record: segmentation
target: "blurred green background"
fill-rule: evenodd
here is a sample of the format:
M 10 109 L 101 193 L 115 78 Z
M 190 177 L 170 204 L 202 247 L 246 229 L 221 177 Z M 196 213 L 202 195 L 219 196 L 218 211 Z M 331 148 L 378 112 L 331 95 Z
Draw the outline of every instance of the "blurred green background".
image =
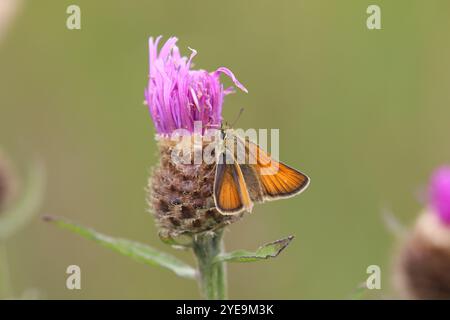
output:
M 307 173 L 313 179 L 309 190 L 299 197 L 256 206 L 254 213 L 230 228 L 226 235 L 227 249 L 254 248 L 263 243 L 291 234 L 297 236 L 291 246 L 276 259 L 265 262 L 229 265 L 230 297 L 238 299 L 275 299 L 348 298 L 367 277 L 366 267 L 375 263 L 382 268 L 382 291 L 367 293 L 369 298 L 389 297 L 390 260 L 395 241 L 380 218 L 384 209 L 389 207 L 402 221 L 411 222 L 424 205 L 420 200 L 429 175 L 434 167 L 450 161 L 450 82 L 449 1 L 363 1 L 268 1 L 176 1 L 158 0 L 146 1 L 30 0 L 23 3 L 13 24 L 0 44 L 0 145 L 20 166 L 36 155 L 45 160 L 48 178 L 43 214 L 61 215 L 111 235 L 135 239 L 172 252 L 182 259 L 194 263 L 191 253 L 173 251 L 159 241 L 152 217 L 146 210 L 145 190 L 149 169 L 157 162 L 153 125 L 142 99 L 147 80 L 147 37 L 161 35 L 178 37 L 180 50 L 187 55 L 189 46 L 197 50 L 196 67 L 213 70 L 220 66 L 228 66 L 249 90 L 249 94 L 238 93 L 225 99 L 225 119 L 233 119 L 242 106 L 246 109 L 237 126 L 244 128 L 280 128 L 281 159 Z M 44 298 L 83 299 L 134 298 L 138 299 L 199 298 L 196 282 L 176 278 L 170 271 L 141 265 L 68 232 L 46 224 L 37 218 L 26 229 L 8 242 L 15 292 L 36 287 Z M 366 9 L 369 4 L 379 4 L 382 11 L 382 30 L 369 31 L 366 27 Z M 66 266 L 76 264 L 82 268 L 82 290 L 66 290 Z M 71 3 L 81 6 L 82 30 L 66 29 L 66 9 Z

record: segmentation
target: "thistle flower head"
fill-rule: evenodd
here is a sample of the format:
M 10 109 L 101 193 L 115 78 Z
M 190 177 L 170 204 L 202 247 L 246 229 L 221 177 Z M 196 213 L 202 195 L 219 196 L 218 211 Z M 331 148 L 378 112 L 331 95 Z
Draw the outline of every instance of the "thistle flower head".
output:
M 430 186 L 430 203 L 433 210 L 443 224 L 450 227 L 450 166 L 446 166 L 440 168 L 436 170 L 431 179 Z
M 176 148 L 176 142 L 171 140 L 174 130 L 183 129 L 193 138 L 198 132 L 198 123 L 202 124 L 200 134 L 204 134 L 207 129 L 220 127 L 222 119 L 222 108 L 224 96 L 233 92 L 233 87 L 225 89 L 219 78 L 222 73 L 228 76 L 233 82 L 235 86 L 246 92 L 245 88 L 228 68 L 221 67 L 211 73 L 204 70 L 192 70 L 192 60 L 197 53 L 193 49 L 189 58 L 181 56 L 176 45 L 177 39 L 172 36 L 158 51 L 158 44 L 161 37 L 149 39 L 149 61 L 150 65 L 148 86 L 145 91 L 146 102 L 148 106 L 156 128 L 160 159 L 159 163 L 154 169 L 149 181 L 148 203 L 158 225 L 160 235 L 172 237 L 183 234 L 195 234 L 219 229 L 240 219 L 241 215 L 226 216 L 219 213 L 215 207 L 213 195 L 214 175 L 214 165 L 203 162 L 199 164 L 185 164 L 174 161 L 172 157 L 173 152 Z M 205 148 L 210 142 L 202 138 L 202 143 Z M 192 142 L 189 138 L 187 144 Z
M 224 96 L 233 92 L 233 87 L 225 89 L 219 78 L 222 73 L 228 76 L 238 88 L 246 92 L 246 88 L 240 83 L 229 69 L 221 67 L 211 73 L 204 70 L 192 70 L 192 60 L 196 54 L 195 50 L 191 49 L 192 53 L 189 58 L 180 55 L 179 49 L 176 45 L 177 38 L 171 36 L 158 52 L 158 45 L 161 35 L 154 40 L 151 36 L 149 40 L 149 78 L 148 85 L 145 91 L 145 98 L 158 134 L 167 135 L 178 129 L 185 129 L 190 132 L 194 132 L 194 122 L 199 120 L 202 124 L 202 129 L 220 126 L 222 119 L 222 107 Z

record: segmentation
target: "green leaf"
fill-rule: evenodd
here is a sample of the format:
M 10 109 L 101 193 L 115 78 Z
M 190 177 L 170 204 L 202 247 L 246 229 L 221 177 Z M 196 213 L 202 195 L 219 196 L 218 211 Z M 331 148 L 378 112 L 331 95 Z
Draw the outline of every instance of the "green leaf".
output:
M 25 187 L 20 196 L 19 200 L 10 208 L 5 212 L 0 215 L 0 241 L 8 238 L 19 231 L 23 227 L 34 217 L 42 203 L 45 186 L 45 172 L 43 164 L 38 161 L 36 161 L 30 164 L 28 175 Z
M 196 278 L 196 270 L 190 266 L 179 260 L 175 257 L 169 254 L 161 252 L 147 245 L 125 239 L 111 237 L 100 233 L 94 230 L 68 221 L 61 218 L 46 216 L 45 215 L 44 220 L 53 223 L 62 228 L 69 230 L 82 236 L 83 237 L 94 241 L 101 245 L 144 264 L 163 267 L 172 271 L 179 276 L 190 279 Z
M 257 261 L 264 260 L 277 257 L 290 243 L 294 239 L 293 235 L 288 237 L 263 245 L 254 252 L 252 252 L 245 250 L 239 250 L 228 253 L 220 254 L 214 258 L 214 262 L 252 262 Z
M 186 250 L 192 247 L 192 238 L 187 236 L 184 237 L 183 235 L 179 236 L 175 239 L 173 237 L 165 235 L 161 233 L 159 233 L 159 237 L 161 241 L 165 244 L 170 245 L 172 248 L 180 250 Z

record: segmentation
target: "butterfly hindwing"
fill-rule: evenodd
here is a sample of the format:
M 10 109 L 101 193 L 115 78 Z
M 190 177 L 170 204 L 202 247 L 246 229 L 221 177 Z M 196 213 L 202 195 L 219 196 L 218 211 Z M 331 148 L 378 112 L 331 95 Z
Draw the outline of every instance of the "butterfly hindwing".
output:
M 261 148 L 256 144 L 247 139 L 245 141 L 240 142 L 245 144 L 246 154 L 246 160 L 254 169 L 254 173 L 259 181 L 262 190 L 263 198 L 267 200 L 271 200 L 293 196 L 302 192 L 309 185 L 309 178 L 302 173 L 280 162 L 276 161 Z M 250 194 L 252 194 L 252 190 L 249 186 Z
M 271 174 L 262 174 L 259 176 L 263 186 L 265 198 L 269 199 L 274 199 L 288 197 L 293 196 L 301 192 L 306 188 L 309 183 L 309 178 L 305 175 L 298 171 L 282 163 L 278 162 L 275 167 L 278 167 L 277 173 Z M 265 170 L 258 167 L 259 171 Z
M 263 186 L 262 185 L 259 177 L 255 167 L 251 165 L 247 164 L 240 164 L 240 168 L 244 177 L 245 182 L 248 190 L 249 195 L 252 201 L 257 202 L 262 202 L 264 198 Z

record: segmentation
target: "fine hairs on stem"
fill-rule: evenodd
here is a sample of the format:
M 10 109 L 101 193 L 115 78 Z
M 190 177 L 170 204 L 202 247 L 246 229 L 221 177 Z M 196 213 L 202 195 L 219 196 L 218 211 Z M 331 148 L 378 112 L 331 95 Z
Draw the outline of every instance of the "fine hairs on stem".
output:
M 198 279 L 201 291 L 205 299 L 213 299 L 220 300 L 227 299 L 226 274 L 226 267 L 224 262 L 214 262 L 214 258 L 223 252 L 224 247 L 223 242 L 223 229 L 216 231 L 207 232 L 194 236 L 193 243 L 193 251 L 196 257 L 198 265 Z

